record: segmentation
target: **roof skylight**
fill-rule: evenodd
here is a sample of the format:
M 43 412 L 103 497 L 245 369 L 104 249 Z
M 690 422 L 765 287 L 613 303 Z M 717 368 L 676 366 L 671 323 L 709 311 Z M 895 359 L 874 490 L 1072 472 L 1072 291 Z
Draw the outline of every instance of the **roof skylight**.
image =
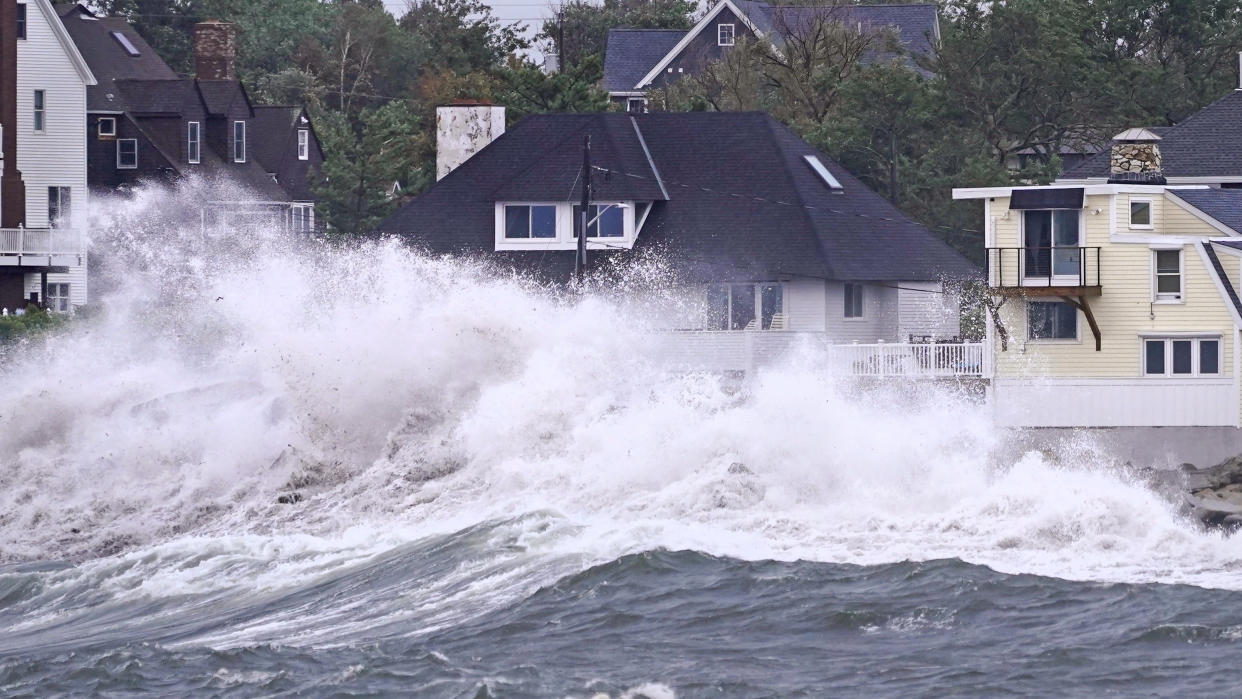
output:
M 844 190 L 839 181 L 834 177 L 818 158 L 816 155 L 804 155 L 806 161 L 820 178 L 833 190 Z
M 135 57 L 140 56 L 140 52 L 123 32 L 119 31 L 112 31 L 111 35 L 131 57 Z

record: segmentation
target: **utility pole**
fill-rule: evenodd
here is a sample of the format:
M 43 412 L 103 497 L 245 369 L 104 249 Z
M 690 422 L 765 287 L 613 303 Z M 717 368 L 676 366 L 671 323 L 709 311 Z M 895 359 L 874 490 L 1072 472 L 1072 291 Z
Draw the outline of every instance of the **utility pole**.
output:
M 557 42 L 558 54 L 558 72 L 565 73 L 564 27 L 564 8 L 563 4 L 561 8 L 558 12 L 558 38 Z
M 591 189 L 590 134 L 586 134 L 584 138 L 583 153 L 583 181 L 579 219 L 575 268 L 576 280 L 581 286 L 586 266 L 586 243 L 589 214 L 588 210 L 590 201 Z

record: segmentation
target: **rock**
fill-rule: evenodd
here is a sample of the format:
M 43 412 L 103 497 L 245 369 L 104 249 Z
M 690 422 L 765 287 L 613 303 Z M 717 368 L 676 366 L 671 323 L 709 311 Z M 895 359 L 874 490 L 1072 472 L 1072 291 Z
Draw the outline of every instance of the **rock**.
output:
M 277 499 L 278 504 L 294 504 L 302 501 L 303 497 L 300 493 L 295 491 L 295 492 L 280 495 Z

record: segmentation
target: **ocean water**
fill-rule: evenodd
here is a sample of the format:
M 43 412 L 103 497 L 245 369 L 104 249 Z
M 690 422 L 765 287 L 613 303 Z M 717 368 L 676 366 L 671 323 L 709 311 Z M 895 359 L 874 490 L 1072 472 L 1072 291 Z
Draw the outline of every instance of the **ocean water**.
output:
M 190 185 L 184 191 L 143 191 L 132 203 L 99 211 L 99 310 L 53 339 L 6 350 L 1 373 L 8 393 L 0 433 L 0 695 L 133 694 L 240 696 L 404 694 L 451 697 L 644 697 L 965 694 L 1233 694 L 1242 678 L 1242 540 L 1199 529 L 1085 436 L 1060 453 L 1012 456 L 977 404 L 947 388 L 907 387 L 860 392 L 818 369 L 812 352 L 799 353 L 747 380 L 670 372 L 647 334 L 649 320 L 685 310 L 657 260 L 609 275 L 585 294 L 556 293 L 475 263 L 426 258 L 385 242 L 340 247 L 288 240 L 257 227 L 203 234 L 176 221 L 204 192 Z

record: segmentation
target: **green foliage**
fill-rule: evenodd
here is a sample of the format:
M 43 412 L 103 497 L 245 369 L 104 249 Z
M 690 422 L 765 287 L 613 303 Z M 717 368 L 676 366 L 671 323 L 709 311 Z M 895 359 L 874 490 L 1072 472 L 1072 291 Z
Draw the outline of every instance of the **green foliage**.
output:
M 606 111 L 609 107 L 609 97 L 597 86 L 603 76 L 602 62 L 598 56 L 591 56 L 559 73 L 546 73 L 530 62 L 512 61 L 506 70 L 499 72 L 499 102 L 506 105 L 510 119 L 534 113 L 567 112 L 591 112 Z
M 53 330 L 62 326 L 68 322 L 68 316 L 64 314 L 55 314 L 33 307 L 22 315 L 8 315 L 0 316 L 0 344 L 7 344 Z
M 606 0 L 600 5 L 584 0 L 572 0 L 560 6 L 559 15 L 546 22 L 536 39 L 549 54 L 556 55 L 563 47 L 565 68 L 575 67 L 590 57 L 596 57 L 603 61 L 608 31 L 614 28 L 663 29 L 688 29 L 694 24 L 693 17 L 698 4 L 687 0 Z M 564 47 L 559 46 L 562 35 L 564 39 Z

